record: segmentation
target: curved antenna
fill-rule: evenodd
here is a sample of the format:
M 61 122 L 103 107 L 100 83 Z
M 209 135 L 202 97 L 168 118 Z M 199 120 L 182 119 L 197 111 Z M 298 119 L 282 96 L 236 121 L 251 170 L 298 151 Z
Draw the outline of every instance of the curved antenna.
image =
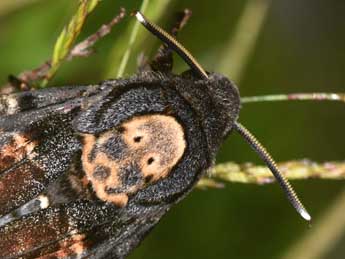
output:
M 296 210 L 305 220 L 310 221 L 311 217 L 299 199 L 296 193 L 289 182 L 284 176 L 279 169 L 271 155 L 268 152 L 262 145 L 255 137 L 255 136 L 248 131 L 245 127 L 238 122 L 235 122 L 234 125 L 235 130 L 240 134 L 261 158 L 266 164 L 273 174 L 277 181 L 280 185 L 285 193 L 288 199 L 292 205 Z
M 201 66 L 195 59 L 190 52 L 186 49 L 173 37 L 157 25 L 149 21 L 141 12 L 137 11 L 136 11 L 131 15 L 135 15 L 135 16 L 140 23 L 149 31 L 154 35 L 161 40 L 166 44 L 172 49 L 176 51 L 183 60 L 198 74 L 201 78 L 208 79 L 208 76 L 204 69 Z

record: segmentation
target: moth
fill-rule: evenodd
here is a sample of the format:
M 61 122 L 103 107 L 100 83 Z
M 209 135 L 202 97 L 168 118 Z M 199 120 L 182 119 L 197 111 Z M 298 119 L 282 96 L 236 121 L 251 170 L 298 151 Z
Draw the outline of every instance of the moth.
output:
M 70 86 L 22 92 L 0 96 L 0 258 L 124 258 L 137 246 L 173 205 L 182 200 L 213 164 L 220 145 L 233 131 L 238 132 L 262 158 L 279 182 L 291 203 L 305 220 L 311 219 L 287 180 L 283 177 L 271 156 L 259 142 L 238 120 L 240 108 L 240 96 L 236 85 L 223 75 L 206 72 L 187 50 L 172 36 L 145 18 L 140 12 L 134 13 L 139 22 L 164 43 L 154 60 L 138 73 L 126 79 L 108 80 L 96 85 Z M 178 75 L 172 73 L 172 51 L 176 51 L 183 60 L 190 66 L 190 70 Z

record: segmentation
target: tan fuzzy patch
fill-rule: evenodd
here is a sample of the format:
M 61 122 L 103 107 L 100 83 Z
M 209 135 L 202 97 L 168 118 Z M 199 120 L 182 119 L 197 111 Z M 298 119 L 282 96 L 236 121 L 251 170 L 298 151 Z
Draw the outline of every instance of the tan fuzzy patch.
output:
M 136 154 L 136 159 L 142 172 L 144 177 L 150 176 L 152 182 L 167 176 L 173 166 L 175 166 L 183 154 L 186 147 L 183 128 L 176 120 L 175 117 L 163 115 L 147 115 L 145 116 L 138 116 L 123 124 L 123 128 L 125 129 L 123 136 L 125 141 L 134 154 Z
M 84 137 L 84 145 L 82 157 L 82 161 L 84 170 L 88 179 L 92 184 L 94 190 L 98 198 L 105 201 L 112 202 L 117 205 L 122 207 L 126 205 L 128 199 L 127 195 L 110 194 L 105 191 L 110 187 L 117 187 L 121 185 L 119 180 L 118 173 L 118 164 L 113 160 L 109 158 L 103 153 L 98 153 L 95 158 L 92 162 L 88 160 L 90 153 L 96 144 L 98 143 L 93 135 L 85 134 Z M 110 172 L 108 177 L 104 179 L 100 180 L 96 173 L 98 167 L 103 167 L 109 169 Z M 101 143 L 105 140 L 101 139 Z
M 90 181 L 97 196 L 102 200 L 110 202 L 122 207 L 126 205 L 128 201 L 128 195 L 146 187 L 148 183 L 153 183 L 167 176 L 171 170 L 183 156 L 186 146 L 183 127 L 178 123 L 174 117 L 165 115 L 146 115 L 135 117 L 124 123 L 117 128 L 103 133 L 98 138 L 89 134 L 84 134 L 84 144 L 82 158 L 83 168 L 89 181 Z M 108 142 L 113 137 L 118 140 L 122 144 L 115 147 L 118 143 Z M 111 147 L 109 147 L 109 143 L 114 143 Z

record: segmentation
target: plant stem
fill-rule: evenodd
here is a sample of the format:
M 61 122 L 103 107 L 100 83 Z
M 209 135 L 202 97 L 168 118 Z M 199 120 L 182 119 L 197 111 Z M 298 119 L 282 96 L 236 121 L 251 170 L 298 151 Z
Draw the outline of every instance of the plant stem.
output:
M 137 37 L 140 25 L 138 22 L 135 22 L 132 29 L 129 40 L 128 47 L 125 52 L 120 63 L 117 74 L 117 78 L 121 77 L 123 75 L 129 59 L 134 43 Z M 142 12 L 146 12 L 147 7 L 149 3 L 149 0 L 143 0 L 140 10 Z
M 265 102 L 282 101 L 301 100 L 322 101 L 336 101 L 345 102 L 345 93 L 293 93 L 291 94 L 267 95 L 259 96 L 242 97 L 241 100 L 242 103 Z
M 60 34 L 55 44 L 52 58 L 51 62 L 51 66 L 45 76 L 45 79 L 41 83 L 41 87 L 44 87 L 49 81 L 56 73 L 58 69 L 67 57 L 70 51 L 73 46 L 76 39 L 80 33 L 88 15 L 92 12 L 100 1 L 101 0 L 80 0 L 80 4 L 76 13 L 71 19 L 67 26 L 63 30 Z
M 272 0 L 247 0 L 244 10 L 235 29 L 234 34 L 226 45 L 224 50 L 222 52 L 222 57 L 215 71 L 229 75 L 235 82 L 239 83 L 249 59 L 254 49 L 268 12 Z
M 265 166 L 260 166 L 249 163 L 243 164 L 239 164 L 232 162 L 228 162 L 219 164 L 210 169 L 208 177 L 202 178 L 210 181 L 205 181 L 201 182 L 199 187 L 221 187 L 215 183 L 219 181 L 236 183 L 255 184 L 267 184 L 275 182 L 275 179 L 270 170 Z M 283 175 L 289 180 L 324 179 L 341 180 L 345 179 L 345 162 L 332 162 L 318 163 L 308 160 L 298 160 L 294 161 L 290 161 L 278 163 L 278 167 L 280 168 Z

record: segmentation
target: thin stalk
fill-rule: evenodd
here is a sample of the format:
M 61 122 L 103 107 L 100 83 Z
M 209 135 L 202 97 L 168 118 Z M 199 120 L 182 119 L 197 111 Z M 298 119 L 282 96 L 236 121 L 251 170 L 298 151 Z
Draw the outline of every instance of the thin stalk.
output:
M 128 46 L 128 47 L 125 52 L 120 63 L 120 65 L 117 72 L 117 77 L 119 77 L 123 76 L 124 72 L 128 62 L 134 44 L 138 34 L 139 28 L 140 27 L 139 23 L 134 23 L 132 31 L 130 35 Z M 140 8 L 140 12 L 146 12 L 147 7 L 150 1 L 148 0 L 143 0 L 142 4 Z
M 131 19 L 130 24 L 122 35 L 115 40 L 107 62 L 103 77 L 106 78 L 114 78 L 121 77 L 125 75 L 130 72 L 134 74 L 136 66 L 132 66 L 134 62 L 131 61 L 135 58 L 147 48 L 149 42 L 152 37 L 147 40 L 144 28 L 139 28 L 142 27 L 138 23 L 135 18 Z M 152 21 L 156 21 L 160 19 L 166 15 L 167 11 L 165 10 L 169 10 L 173 1 L 169 0 L 149 0 L 143 0 L 143 1 L 140 7 L 140 11 L 146 14 Z
M 232 79 L 238 83 L 241 79 L 246 66 L 248 63 L 250 57 L 254 50 L 268 13 L 268 10 L 272 1 L 270 0 L 248 0 L 242 13 L 233 35 L 222 51 L 222 57 L 215 71 L 230 75 Z
M 74 16 L 71 19 L 67 26 L 63 29 L 58 38 L 55 44 L 53 53 L 51 61 L 51 65 L 48 71 L 45 76 L 45 79 L 42 81 L 41 86 L 42 87 L 46 86 L 49 81 L 53 78 L 59 68 L 68 56 L 76 40 L 82 29 L 87 17 L 95 8 L 100 1 L 101 0 L 80 0 L 78 9 Z
M 93 46 L 101 39 L 110 33 L 113 27 L 117 24 L 124 18 L 125 14 L 125 9 L 121 8 L 119 14 L 112 19 L 109 23 L 103 25 L 94 33 L 82 41 L 72 47 L 67 55 L 64 59 L 65 61 L 69 61 L 77 57 L 87 57 L 93 53 Z M 48 74 L 51 70 L 52 64 L 52 59 L 44 63 L 36 69 L 25 71 L 20 73 L 18 77 L 13 76 L 9 76 L 10 82 L 0 88 L 0 93 L 8 93 L 15 90 L 13 87 L 17 87 L 20 90 L 28 90 L 31 88 L 35 88 L 35 83 L 40 80 L 48 78 Z
M 345 102 L 345 93 L 293 93 L 291 94 L 267 95 L 259 96 L 242 97 L 241 100 L 242 103 L 265 102 L 283 101 L 300 100 L 321 101 L 336 101 Z
M 216 165 L 210 170 L 208 176 L 202 179 L 225 182 L 251 184 L 260 184 L 258 185 L 274 183 L 276 180 L 269 169 L 265 166 L 256 165 L 251 163 L 238 164 L 234 162 L 227 162 Z M 345 180 L 345 162 L 339 161 L 327 162 L 321 163 L 308 160 L 295 160 L 277 163 L 277 165 L 280 169 L 282 174 L 289 180 L 325 179 L 332 180 Z M 209 182 L 204 182 L 203 185 L 205 185 Z

